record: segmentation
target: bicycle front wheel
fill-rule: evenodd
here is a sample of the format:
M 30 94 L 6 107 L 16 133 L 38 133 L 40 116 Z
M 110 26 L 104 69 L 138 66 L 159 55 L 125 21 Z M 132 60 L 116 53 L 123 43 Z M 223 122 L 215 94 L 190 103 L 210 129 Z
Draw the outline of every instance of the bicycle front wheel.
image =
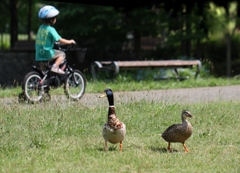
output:
M 84 95 L 86 86 L 86 80 L 84 76 L 81 71 L 75 69 L 74 71 L 73 69 L 73 74 L 71 74 L 67 77 L 65 81 L 64 86 L 65 93 L 67 97 L 73 99 L 73 100 L 77 100 L 81 98 Z

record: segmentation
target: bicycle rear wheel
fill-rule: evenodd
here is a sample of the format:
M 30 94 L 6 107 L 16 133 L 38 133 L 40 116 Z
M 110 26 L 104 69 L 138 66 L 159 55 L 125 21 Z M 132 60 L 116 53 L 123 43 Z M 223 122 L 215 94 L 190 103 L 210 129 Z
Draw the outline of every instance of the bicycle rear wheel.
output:
M 42 95 L 43 93 L 41 92 L 40 83 L 41 79 L 42 79 L 39 73 L 34 71 L 32 71 L 28 73 L 24 78 L 22 86 L 22 89 L 25 95 L 27 100 L 32 102 L 36 102 L 41 100 L 42 99 Z
M 73 69 L 73 74 L 71 74 L 65 79 L 64 88 L 65 93 L 67 97 L 73 99 L 73 100 L 77 100 L 81 98 L 84 95 L 86 86 L 86 80 L 84 76 L 81 71 L 75 69 L 74 71 Z

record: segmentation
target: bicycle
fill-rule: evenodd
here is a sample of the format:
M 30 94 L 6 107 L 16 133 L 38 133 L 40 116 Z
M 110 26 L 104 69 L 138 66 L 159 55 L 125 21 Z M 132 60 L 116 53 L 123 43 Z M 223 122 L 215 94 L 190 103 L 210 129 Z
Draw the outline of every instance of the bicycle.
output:
M 63 51 L 66 53 L 66 57 L 59 67 L 66 73 L 64 74 L 60 74 L 52 72 L 51 68 L 54 62 L 55 61 L 41 61 L 45 70 L 43 70 L 35 65 L 32 65 L 33 71 L 28 72 L 24 77 L 22 85 L 22 91 L 17 98 L 20 103 L 27 101 L 32 103 L 44 101 L 51 101 L 50 88 L 54 89 L 58 88 L 63 85 L 65 95 L 69 98 L 73 100 L 79 100 L 84 95 L 86 86 L 86 79 L 82 72 L 78 69 L 74 69 L 66 62 L 71 58 L 79 63 L 83 62 L 85 57 L 85 53 L 87 50 L 87 48 L 77 48 L 75 44 L 68 45 L 66 49 L 64 49 L 57 43 L 55 43 L 58 49 Z

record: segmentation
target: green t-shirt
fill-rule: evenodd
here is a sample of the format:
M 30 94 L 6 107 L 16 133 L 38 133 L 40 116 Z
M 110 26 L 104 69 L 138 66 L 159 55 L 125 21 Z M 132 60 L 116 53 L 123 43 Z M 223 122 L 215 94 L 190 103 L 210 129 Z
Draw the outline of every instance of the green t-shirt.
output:
M 38 61 L 48 60 L 52 58 L 54 56 L 54 52 L 53 48 L 54 46 L 54 42 L 60 41 L 61 37 L 53 27 L 49 25 L 44 25 L 44 24 L 39 27 L 36 37 L 35 48 L 36 49 L 35 60 Z

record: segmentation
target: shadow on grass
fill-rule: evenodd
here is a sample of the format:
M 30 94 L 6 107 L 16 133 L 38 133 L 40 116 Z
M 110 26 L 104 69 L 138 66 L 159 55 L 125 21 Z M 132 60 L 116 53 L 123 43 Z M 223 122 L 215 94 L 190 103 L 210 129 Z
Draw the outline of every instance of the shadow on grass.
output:
M 108 151 L 115 151 L 119 148 L 117 148 L 118 146 L 117 145 L 113 146 L 115 145 L 108 147 Z M 102 148 L 100 147 L 96 149 L 99 151 L 104 151 L 103 146 Z
M 149 147 L 149 149 L 150 149 L 154 152 L 166 153 L 170 152 L 166 149 L 168 148 L 160 147 Z M 170 149 L 172 150 L 171 153 L 176 152 L 178 152 L 178 150 L 174 149 Z

